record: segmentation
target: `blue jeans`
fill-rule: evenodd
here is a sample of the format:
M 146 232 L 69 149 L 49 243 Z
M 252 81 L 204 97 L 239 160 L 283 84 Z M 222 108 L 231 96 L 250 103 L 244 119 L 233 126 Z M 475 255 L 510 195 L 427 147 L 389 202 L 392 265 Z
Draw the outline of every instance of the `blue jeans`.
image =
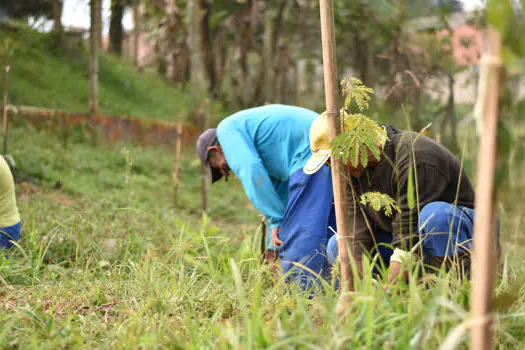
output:
M 289 178 L 289 195 L 287 207 L 279 229 L 279 237 L 283 242 L 279 249 L 280 262 L 286 277 L 287 282 L 297 282 L 302 290 L 307 289 L 317 282 L 317 276 L 321 276 L 326 279 L 330 278 L 331 265 L 327 259 L 326 248 L 328 242 L 333 233 L 328 227 L 335 228 L 335 212 L 333 204 L 333 197 L 331 171 L 328 166 L 324 166 L 318 172 L 312 175 L 307 175 L 300 169 Z
M 474 227 L 474 210 L 466 207 L 456 206 L 452 204 L 444 202 L 431 202 L 423 207 L 420 212 L 419 219 L 419 233 L 424 257 L 449 257 L 466 252 L 472 248 L 472 242 Z M 384 244 L 391 245 L 393 237 L 391 233 L 386 232 L 379 230 L 374 231 L 378 245 L 377 249 L 383 263 L 388 267 L 390 257 L 392 254 L 392 249 Z M 338 254 L 336 238 L 335 236 L 330 239 L 327 247 L 329 260 L 333 264 Z M 499 231 L 498 233 L 498 250 L 499 248 Z
M 12 247 L 13 245 L 12 241 L 18 241 L 20 237 L 20 232 L 21 224 L 20 222 L 12 226 L 1 228 L 0 229 L 0 249 L 8 249 Z

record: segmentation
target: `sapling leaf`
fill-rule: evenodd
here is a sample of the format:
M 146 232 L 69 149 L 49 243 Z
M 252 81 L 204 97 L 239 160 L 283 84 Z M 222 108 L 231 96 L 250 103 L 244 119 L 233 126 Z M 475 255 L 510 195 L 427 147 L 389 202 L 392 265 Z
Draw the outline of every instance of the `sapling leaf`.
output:
M 364 149 L 362 149 L 361 152 L 361 164 L 364 168 L 365 167 L 368 165 L 368 152 Z
M 392 216 L 394 209 L 396 212 L 400 212 L 400 209 L 396 205 L 394 199 L 387 195 L 379 192 L 368 192 L 361 195 L 360 199 L 360 203 L 364 205 L 369 204 L 374 210 L 379 212 L 383 208 L 385 216 Z

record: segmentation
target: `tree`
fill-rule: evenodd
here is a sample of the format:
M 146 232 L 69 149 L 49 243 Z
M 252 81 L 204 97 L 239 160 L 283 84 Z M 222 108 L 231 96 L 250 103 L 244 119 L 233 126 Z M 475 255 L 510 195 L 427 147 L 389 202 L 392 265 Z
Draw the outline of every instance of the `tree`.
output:
M 94 114 L 98 112 L 98 90 L 99 56 L 101 24 L 101 0 L 91 0 L 90 5 L 90 14 L 91 18 L 90 33 L 90 37 L 89 80 L 89 108 L 91 113 Z
M 63 10 L 63 0 L 51 0 L 52 4 L 53 26 L 53 32 L 55 33 L 56 37 L 56 46 L 61 47 L 63 43 L 63 27 L 61 19 L 62 14 Z
M 213 13 L 213 4 L 206 0 L 198 0 L 197 4 L 199 31 L 199 37 L 201 57 L 205 73 L 206 73 L 210 91 L 214 92 L 216 88 L 216 76 L 215 57 L 213 53 L 212 34 L 210 26 Z
M 189 74 L 189 62 L 190 62 L 188 45 L 186 40 L 187 34 L 187 27 L 184 20 L 184 7 L 177 5 L 176 1 L 172 0 L 152 0 L 145 3 L 147 7 L 145 22 L 150 32 L 155 34 L 153 37 L 155 41 L 154 48 L 156 56 L 157 66 L 158 72 L 166 76 L 168 80 L 179 83 L 185 82 Z
M 19 19 L 31 16 L 39 17 L 52 18 L 53 16 L 52 2 L 48 0 L 0 0 L 0 8 L 4 9 L 9 16 L 15 18 Z
M 133 20 L 134 24 L 133 33 L 133 39 L 134 43 L 133 46 L 134 50 L 133 55 L 133 61 L 134 63 L 138 68 L 139 64 L 139 56 L 140 34 L 140 13 L 139 9 L 140 5 L 140 0 L 135 0 L 135 2 L 133 5 Z
M 52 4 L 52 5 L 53 23 L 54 21 L 53 29 L 55 32 L 62 33 L 63 31 L 63 26 L 61 20 L 61 18 L 63 10 L 63 0 L 51 0 Z
M 127 2 L 126 0 L 111 0 L 111 14 L 110 18 L 109 39 L 109 52 L 122 56 L 122 51 L 123 29 L 122 21 Z

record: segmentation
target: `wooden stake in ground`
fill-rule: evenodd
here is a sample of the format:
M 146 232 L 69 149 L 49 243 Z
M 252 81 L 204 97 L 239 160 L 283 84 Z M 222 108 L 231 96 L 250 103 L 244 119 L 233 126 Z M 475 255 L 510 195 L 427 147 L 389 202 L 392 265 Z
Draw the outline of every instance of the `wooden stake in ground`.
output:
M 324 74 L 326 107 L 330 132 L 330 138 L 333 139 L 341 132 L 340 115 L 340 105 L 339 82 L 337 71 L 335 38 L 333 4 L 333 0 L 320 0 L 320 10 Z M 341 274 L 342 303 L 340 303 L 340 308 L 345 306 L 344 299 L 345 301 L 346 291 L 353 290 L 353 282 L 349 252 L 355 250 L 353 245 L 354 241 L 350 231 L 347 197 L 347 185 L 344 177 L 342 173 L 342 165 L 340 161 L 332 157 L 331 161 L 332 167 L 331 167 L 335 205 L 337 225 L 337 237 Z M 354 256 L 354 259 L 360 259 L 360 257 Z
M 176 135 L 177 133 L 176 145 L 175 149 L 176 155 L 175 164 L 173 173 L 174 193 L 174 206 L 178 205 L 177 204 L 178 197 L 180 185 L 179 173 L 180 171 L 180 160 L 182 132 L 182 121 L 178 121 L 177 130 Z
M 471 350 L 492 349 L 492 307 L 491 303 L 494 277 L 497 265 L 496 250 L 496 228 L 494 206 L 494 180 L 497 152 L 496 148 L 499 107 L 499 93 L 502 82 L 502 65 L 500 53 L 501 49 L 501 40 L 498 33 L 489 28 L 487 35 L 487 50 L 482 60 L 482 69 L 486 69 L 486 88 L 485 95 L 477 97 L 484 99 L 484 108 L 481 141 L 478 157 L 478 168 L 475 205 L 476 213 L 474 227 L 474 244 L 473 273 L 471 299 L 471 314 L 474 319 L 471 336 Z
M 8 130 L 8 101 L 9 79 L 9 72 L 10 68 L 7 64 L 7 66 L 5 66 L 4 93 L 3 108 L 3 153 L 5 156 L 8 152 L 7 144 Z

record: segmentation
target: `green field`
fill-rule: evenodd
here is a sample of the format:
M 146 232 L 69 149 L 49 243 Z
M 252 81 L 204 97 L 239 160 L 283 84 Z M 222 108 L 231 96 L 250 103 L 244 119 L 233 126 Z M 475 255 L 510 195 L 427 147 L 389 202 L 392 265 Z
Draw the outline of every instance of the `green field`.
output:
M 309 299 L 285 288 L 281 280 L 273 280 L 266 269 L 259 265 L 258 215 L 247 200 L 238 182 L 221 183 L 211 187 L 209 218 L 200 216 L 199 164 L 195 159 L 192 148 L 183 152 L 181 197 L 177 208 L 172 205 L 171 174 L 174 153 L 158 148 L 138 148 L 125 145 L 106 146 L 70 143 L 65 147 L 58 137 L 23 124 L 11 130 L 10 147 L 18 165 L 18 198 L 24 225 L 19 247 L 12 250 L 11 257 L 0 261 L 0 319 L 3 325 L 0 335 L 0 348 L 303 348 L 435 349 L 446 341 L 459 343 L 461 348 L 467 348 L 468 338 L 462 330 L 468 320 L 469 283 L 458 284 L 451 274 L 428 280 L 424 285 L 394 286 L 395 296 L 390 297 L 367 277 L 359 284 L 347 316 L 339 322 L 333 313 L 338 296 L 326 286 L 325 295 Z M 524 274 L 523 241 L 517 242 L 524 221 L 522 208 L 524 187 L 509 189 L 500 203 L 507 261 L 502 279 L 497 284 L 496 340 L 501 349 L 522 348 L 525 337 L 525 296 L 517 277 Z M 515 178 L 516 184 L 523 185 L 522 179 Z
M 180 194 L 176 206 L 173 202 L 172 170 L 175 156 L 173 150 L 156 146 L 141 147 L 124 144 L 103 145 L 74 128 L 71 132 L 38 130 L 21 120 L 9 128 L 9 152 L 17 163 L 17 198 L 23 222 L 22 238 L 6 257 L 0 255 L 0 349 L 106 349 L 110 348 L 229 349 L 439 349 L 468 349 L 469 302 L 470 282 L 461 283 L 451 274 L 427 275 L 420 284 L 390 286 L 393 295 L 389 296 L 381 286 L 389 286 L 385 279 L 377 287 L 367 273 L 359 282 L 346 315 L 339 321 L 333 312 L 339 296 L 330 285 L 323 285 L 323 292 L 310 299 L 285 286 L 281 278 L 275 278 L 269 269 L 259 264 L 259 218 L 236 179 L 211 186 L 207 216 L 201 212 L 200 165 L 193 146 L 185 148 L 182 154 Z M 501 220 L 504 265 L 496 286 L 494 330 L 497 349 L 522 349 L 525 341 L 525 251 L 523 238 L 525 190 L 523 141 L 514 140 L 509 155 L 509 173 L 504 176 L 497 198 L 497 210 Z M 52 48 L 51 37 L 22 27 L 14 32 L 0 32 L 0 41 L 8 37 L 14 40 L 10 103 L 87 112 L 87 61 L 85 57 L 71 57 Z M 173 86 L 154 73 L 140 73 L 130 64 L 104 55 L 101 59 L 100 104 L 102 113 L 173 121 L 189 111 L 192 98 L 182 88 Z M 474 127 L 461 125 L 460 148 L 464 150 L 463 164 L 473 179 L 478 147 L 470 134 Z M 216 120 L 224 116 L 220 104 L 215 103 Z M 523 126 L 513 125 L 511 132 L 519 133 Z
M 3 25 L 0 31 L 0 42 L 9 42 L 13 55 L 9 58 L 10 70 L 9 104 L 41 107 L 66 110 L 70 112 L 85 113 L 89 112 L 88 101 L 88 63 L 87 48 L 79 54 L 66 54 L 63 50 L 55 49 L 52 34 L 43 34 L 22 25 Z M 99 112 L 108 115 L 127 116 L 160 120 L 177 121 L 182 115 L 185 119 L 190 111 L 192 96 L 180 86 L 175 86 L 149 69 L 141 73 L 130 63 L 109 55 L 101 55 L 100 60 L 99 83 Z M 211 120 L 216 121 L 224 117 L 225 113 L 219 103 L 213 103 Z M 0 57 L 3 65 L 6 61 L 6 54 L 0 48 Z

